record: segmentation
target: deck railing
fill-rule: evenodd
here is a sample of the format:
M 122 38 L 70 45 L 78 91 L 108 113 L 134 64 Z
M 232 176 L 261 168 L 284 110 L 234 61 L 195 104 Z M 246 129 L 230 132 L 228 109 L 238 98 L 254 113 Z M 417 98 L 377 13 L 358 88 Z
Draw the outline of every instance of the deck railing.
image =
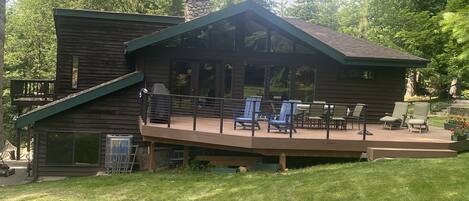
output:
M 284 116 L 284 121 L 280 127 L 282 132 L 289 134 L 290 139 L 295 134 L 297 128 L 323 129 L 325 133 L 325 138 L 330 140 L 330 131 L 333 129 L 347 129 L 347 124 L 356 106 L 361 105 L 362 111 L 358 118 L 353 119 L 358 120 L 358 124 L 362 123 L 363 126 L 359 133 L 363 136 L 364 141 L 368 132 L 366 127 L 368 105 L 364 104 L 335 103 L 290 101 L 254 100 L 247 106 L 246 99 L 239 99 L 183 95 L 167 94 L 156 94 L 146 93 L 141 96 L 141 117 L 144 124 L 155 123 L 161 125 L 165 125 L 170 129 L 174 124 L 171 120 L 179 118 L 191 119 L 192 130 L 197 131 L 201 125 L 197 120 L 203 118 L 216 118 L 218 121 L 218 128 L 214 128 L 212 132 L 217 132 L 223 134 L 226 129 L 231 129 L 235 130 L 240 128 L 251 131 L 253 137 L 259 129 L 254 122 L 266 121 L 268 125 L 276 118 Z M 315 115 L 320 118 L 312 119 L 318 122 L 313 123 L 310 117 L 313 112 L 313 108 L 323 108 L 322 113 Z M 288 114 L 281 114 L 282 104 L 288 104 L 294 110 L 283 110 Z M 339 114 L 336 108 L 345 108 L 346 111 L 342 111 L 345 122 L 338 116 L 333 114 Z M 237 123 L 234 120 L 240 117 L 245 117 L 243 124 Z M 229 128 L 225 125 L 228 121 L 233 123 L 233 127 Z M 275 126 L 269 127 L 268 130 L 275 129 Z M 203 125 L 205 130 L 208 125 Z
M 54 99 L 54 80 L 10 80 L 10 85 L 12 103 L 21 99 L 33 101 L 46 101 Z

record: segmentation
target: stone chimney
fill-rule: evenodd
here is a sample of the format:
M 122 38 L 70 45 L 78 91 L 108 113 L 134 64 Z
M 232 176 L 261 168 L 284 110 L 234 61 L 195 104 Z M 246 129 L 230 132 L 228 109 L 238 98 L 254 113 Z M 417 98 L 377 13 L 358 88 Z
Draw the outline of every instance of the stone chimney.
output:
M 202 16 L 207 15 L 210 11 L 210 0 L 185 0 L 185 20 L 186 22 Z

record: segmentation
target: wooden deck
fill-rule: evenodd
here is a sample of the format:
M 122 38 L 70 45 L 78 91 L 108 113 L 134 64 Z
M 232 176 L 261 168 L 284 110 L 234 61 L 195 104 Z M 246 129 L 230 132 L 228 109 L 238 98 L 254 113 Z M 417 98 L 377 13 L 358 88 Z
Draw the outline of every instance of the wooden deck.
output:
M 313 156 L 336 157 L 358 157 L 370 147 L 375 147 L 400 149 L 432 149 L 453 150 L 460 151 L 468 147 L 460 144 L 465 142 L 455 143 L 450 140 L 450 132 L 440 128 L 430 127 L 430 131 L 426 133 L 410 133 L 407 129 L 393 130 L 385 130 L 380 124 L 368 124 L 366 129 L 374 135 L 367 135 L 364 141 L 362 135 L 357 134 L 359 130 L 355 124 L 355 129 L 340 130 L 330 129 L 330 138 L 326 139 L 326 129 L 311 129 L 297 128 L 297 133 L 293 133 L 293 137 L 289 139 L 289 134 L 275 132 L 267 133 L 267 126 L 265 122 L 261 122 L 261 130 L 256 130 L 253 138 L 251 130 L 233 129 L 233 121 L 225 118 L 223 126 L 223 133 L 219 133 L 220 129 L 220 120 L 216 118 L 197 118 L 197 124 L 195 132 L 193 129 L 193 121 L 192 117 L 173 117 L 171 120 L 171 128 L 166 124 L 149 123 L 145 125 L 140 121 L 140 129 L 144 139 L 146 141 L 221 149 L 257 153 L 264 155 L 279 155 L 281 152 L 291 156 Z

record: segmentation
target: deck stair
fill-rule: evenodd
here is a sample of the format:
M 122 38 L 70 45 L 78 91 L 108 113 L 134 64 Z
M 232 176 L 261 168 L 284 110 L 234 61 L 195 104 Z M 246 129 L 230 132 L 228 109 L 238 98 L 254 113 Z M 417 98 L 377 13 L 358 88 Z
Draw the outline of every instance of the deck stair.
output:
M 457 152 L 453 150 L 445 149 L 419 149 L 397 148 L 384 148 L 372 147 L 368 147 L 367 152 L 368 160 L 375 160 L 381 158 L 436 158 L 453 157 L 457 157 Z

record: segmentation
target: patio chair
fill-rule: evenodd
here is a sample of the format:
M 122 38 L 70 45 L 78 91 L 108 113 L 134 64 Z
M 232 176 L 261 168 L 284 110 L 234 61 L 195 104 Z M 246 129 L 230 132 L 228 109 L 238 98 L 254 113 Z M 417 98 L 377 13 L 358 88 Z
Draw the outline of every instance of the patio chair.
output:
M 334 110 L 334 112 L 331 119 L 332 119 L 333 122 L 336 129 L 346 129 L 346 124 L 347 122 L 345 118 L 347 115 L 347 107 L 343 105 L 335 105 Z
M 409 131 L 410 132 L 418 130 L 420 134 L 423 131 L 429 131 L 429 128 L 427 123 L 429 108 L 430 110 L 430 103 L 424 102 L 415 102 L 414 105 L 414 111 L 407 123 Z
M 314 103 L 310 105 L 309 112 L 307 119 L 308 122 L 310 127 L 314 127 L 315 126 L 318 128 L 322 128 L 323 124 L 324 105 L 325 104 L 316 104 Z
M 268 130 L 266 131 L 270 132 L 271 128 L 272 127 L 273 127 L 279 131 L 284 131 L 286 134 L 288 130 L 293 130 L 296 134 L 296 130 L 291 122 L 291 117 L 292 111 L 294 115 L 298 103 L 294 101 L 283 101 L 280 113 L 276 118 L 275 116 L 277 115 L 269 115 L 268 124 Z M 292 106 L 292 102 L 293 104 L 293 109 Z
M 361 114 L 364 107 L 364 104 L 360 103 L 357 103 L 355 107 L 351 116 L 347 116 L 346 119 L 346 120 L 350 120 L 352 124 L 352 130 L 354 127 L 354 121 L 356 121 L 358 125 L 358 129 L 360 129 L 360 120 L 362 120 Z
M 388 113 L 386 114 L 388 115 L 381 118 L 380 117 L 380 121 L 384 122 L 383 128 L 392 130 L 397 124 L 398 126 L 398 128 L 402 128 L 404 124 L 406 117 L 407 117 L 408 103 L 402 102 L 395 102 L 394 110 L 393 111 L 392 115 Z
M 261 97 L 253 96 L 251 97 L 247 97 L 245 101 L 245 106 L 244 111 L 243 111 L 241 116 L 234 117 L 234 129 L 236 130 L 237 127 L 243 127 L 243 129 L 250 128 L 253 126 L 259 129 L 260 130 L 261 129 L 258 120 L 259 114 L 260 116 Z M 255 111 L 254 122 L 253 120 L 253 106 Z

